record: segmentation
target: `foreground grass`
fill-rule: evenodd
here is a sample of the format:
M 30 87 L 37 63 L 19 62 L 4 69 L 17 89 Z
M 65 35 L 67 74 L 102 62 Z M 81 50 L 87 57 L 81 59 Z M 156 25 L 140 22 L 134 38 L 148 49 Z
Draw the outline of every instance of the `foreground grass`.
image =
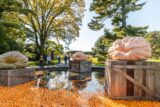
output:
M 79 93 L 76 88 L 70 91 L 62 90 L 51 90 L 44 88 L 39 88 L 35 87 L 35 83 L 36 84 L 33 80 L 33 82 L 31 82 L 15 86 L 11 87 L 4 87 L 0 86 L 0 93 L 1 91 L 0 98 L 0 107 L 160 107 L 160 102 L 148 101 L 131 101 L 119 100 L 115 100 L 109 99 L 107 95 L 106 96 L 104 91 L 104 93 L 98 91 L 95 93 L 89 93 L 85 92 Z

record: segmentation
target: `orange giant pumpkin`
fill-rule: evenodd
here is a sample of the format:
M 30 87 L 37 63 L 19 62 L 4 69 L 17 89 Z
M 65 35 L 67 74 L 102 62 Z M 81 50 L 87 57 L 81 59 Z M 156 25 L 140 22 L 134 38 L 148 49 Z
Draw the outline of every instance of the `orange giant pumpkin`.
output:
M 151 58 L 151 47 L 149 43 L 142 37 L 124 37 L 126 38 L 116 40 L 113 44 L 109 49 L 108 51 L 110 56 L 111 56 L 112 59 L 117 60 L 145 60 L 149 58 L 150 56 Z

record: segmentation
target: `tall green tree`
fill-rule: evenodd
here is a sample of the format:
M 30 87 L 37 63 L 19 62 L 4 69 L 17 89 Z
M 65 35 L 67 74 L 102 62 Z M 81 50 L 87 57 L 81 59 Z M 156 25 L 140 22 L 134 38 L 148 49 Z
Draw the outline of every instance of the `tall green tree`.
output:
M 29 40 L 35 43 L 37 49 L 39 50 L 41 56 L 42 55 L 44 54 L 45 46 L 45 45 L 49 39 L 50 40 L 56 39 L 54 40 L 58 42 L 61 40 L 65 42 L 65 43 L 69 43 L 74 39 L 79 36 L 79 32 L 82 19 L 83 15 L 84 7 L 84 1 L 82 0 L 22 0 L 23 6 L 25 9 L 30 10 L 30 13 L 22 15 L 20 15 L 20 19 L 26 26 L 27 31 L 28 33 L 27 35 Z
M 104 35 L 101 36 L 95 43 L 94 47 L 92 49 L 98 59 L 99 62 L 104 63 L 104 62 L 106 58 L 107 52 L 109 48 L 110 47 L 112 42 L 116 40 L 117 38 L 116 34 L 113 34 L 115 33 L 108 31 L 110 30 L 105 29 L 104 31 Z
M 126 35 L 132 36 L 133 35 L 131 31 L 134 31 L 131 29 L 136 29 L 137 31 L 135 35 L 141 31 L 145 31 L 147 27 L 139 27 L 137 28 L 127 24 L 128 13 L 129 14 L 131 12 L 137 11 L 142 9 L 143 5 L 145 5 L 145 3 L 140 3 L 140 0 L 93 0 L 93 2 L 90 7 L 90 10 L 95 12 L 97 15 L 98 16 L 94 17 L 93 18 L 89 24 L 88 24 L 91 29 L 95 30 L 99 30 L 105 26 L 104 22 L 108 19 L 111 19 L 114 30 L 113 28 L 113 31 L 118 34 L 116 35 L 122 37 Z
M 8 12 L 15 11 L 19 10 L 19 7 L 21 7 L 21 4 L 19 0 L 0 0 L 0 19 L 2 16 L 3 12 Z
M 21 41 L 19 37 L 22 37 L 23 33 L 22 32 L 22 27 L 18 21 L 17 17 L 17 13 L 19 12 L 21 5 L 21 3 L 17 0 L 0 0 L 0 54 L 6 52 L 6 51 L 15 50 L 22 50 L 22 38 Z

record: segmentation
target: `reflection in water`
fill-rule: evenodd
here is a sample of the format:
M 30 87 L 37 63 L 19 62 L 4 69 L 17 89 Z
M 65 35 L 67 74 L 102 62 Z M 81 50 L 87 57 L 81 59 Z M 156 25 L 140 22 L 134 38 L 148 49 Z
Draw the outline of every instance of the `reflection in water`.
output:
M 85 73 L 74 73 L 70 72 L 69 78 L 72 82 L 72 86 L 75 88 L 80 89 L 78 90 L 82 90 L 87 87 L 87 82 L 91 81 L 92 80 L 91 77 L 91 72 Z
M 103 93 L 104 91 L 104 82 L 100 82 L 100 81 L 105 79 L 103 79 L 104 77 L 104 76 L 100 78 L 96 78 L 98 77 L 96 76 L 100 77 L 99 76 L 100 73 L 96 72 L 92 72 L 92 75 L 91 73 L 92 80 L 88 82 L 87 83 L 87 87 L 80 91 L 81 92 L 98 92 L 96 91 L 101 92 Z
M 69 72 L 69 80 L 84 80 L 88 78 L 89 79 L 91 79 L 91 72 L 81 73 L 79 73 Z
M 46 86 L 50 89 L 62 89 L 60 88 L 65 89 L 71 89 L 71 81 L 69 81 L 69 72 L 61 72 L 61 74 L 56 74 L 58 73 L 53 72 L 52 74 L 51 72 L 52 76 L 53 74 L 54 73 L 54 75 L 53 78 L 50 78 L 48 81 L 47 85 Z
M 41 78 L 38 78 L 37 81 L 36 85 L 37 87 L 38 89 L 41 81 Z
M 89 92 L 93 92 L 98 91 L 104 92 L 104 86 L 103 88 L 104 79 L 104 75 L 103 71 L 101 71 L 95 72 L 97 71 L 86 73 L 75 73 L 67 71 L 55 71 L 51 72 L 47 72 L 45 76 L 43 78 L 43 84 L 45 80 L 46 81 L 44 85 L 40 85 L 41 88 L 41 86 L 46 87 L 50 89 L 65 89 L 69 90 L 71 89 L 75 89 L 75 88 L 79 90 L 79 92 L 85 91 Z M 37 87 L 38 86 L 39 86 L 38 84 L 41 84 L 39 79 L 37 79 Z

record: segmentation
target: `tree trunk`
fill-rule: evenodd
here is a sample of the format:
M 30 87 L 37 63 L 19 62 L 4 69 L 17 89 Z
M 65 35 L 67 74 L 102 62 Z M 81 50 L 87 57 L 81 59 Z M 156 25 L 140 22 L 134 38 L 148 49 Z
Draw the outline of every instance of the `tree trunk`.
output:
M 40 55 L 41 56 L 45 57 L 44 56 L 44 46 L 42 44 L 39 49 Z
M 126 32 L 126 15 L 125 4 L 125 0 L 121 0 L 122 6 L 122 10 L 121 8 L 122 14 L 122 30 L 123 28 Z M 125 34 L 125 36 L 126 36 L 126 35 Z
M 40 56 L 43 56 L 43 60 L 44 58 L 44 45 L 43 34 L 41 34 L 40 37 L 40 50 L 39 48 L 40 52 Z

